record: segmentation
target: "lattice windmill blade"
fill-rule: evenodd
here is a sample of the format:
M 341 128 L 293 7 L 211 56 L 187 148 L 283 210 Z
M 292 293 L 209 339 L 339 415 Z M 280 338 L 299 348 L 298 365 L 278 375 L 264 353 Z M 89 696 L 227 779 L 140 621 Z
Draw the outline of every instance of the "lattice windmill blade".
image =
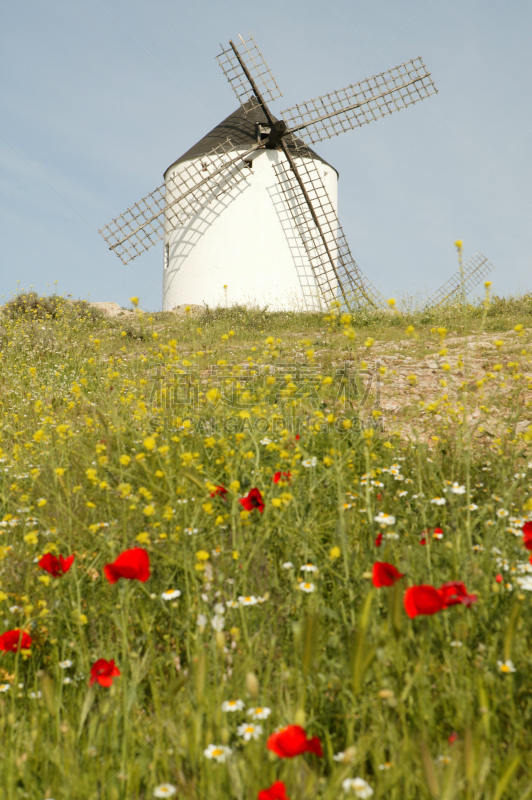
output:
M 455 273 L 425 304 L 425 309 L 442 304 L 457 295 L 462 293 L 466 295 L 480 284 L 484 279 L 494 268 L 492 264 L 478 251 L 474 256 L 467 261 L 462 270 Z
M 231 47 L 227 49 L 222 48 L 222 53 L 216 57 L 220 65 L 239 101 L 246 112 L 259 103 L 241 65 L 233 49 L 235 47 L 265 101 L 270 103 L 283 95 L 254 40 L 250 34 L 249 39 L 245 40 L 240 35 L 237 43 L 230 42 Z
M 228 138 L 224 143 L 214 148 L 198 161 L 192 161 L 178 170 L 175 176 L 159 187 L 99 231 L 110 247 L 125 264 L 147 250 L 163 237 L 165 232 L 183 224 L 211 202 L 247 178 L 248 173 L 244 166 L 245 157 L 264 146 L 259 143 L 245 153 L 239 153 Z
M 314 160 L 310 159 L 301 161 L 296 166 L 289 155 L 289 162 L 282 162 L 274 166 L 282 191 L 306 250 L 313 270 L 318 288 L 325 301 L 329 303 L 337 299 L 340 292 L 347 304 L 370 304 L 374 306 L 384 306 L 384 301 L 377 291 L 363 275 L 353 258 L 350 249 Z
M 437 92 L 436 88 L 421 58 L 416 58 L 371 78 L 293 107 L 281 113 L 291 132 L 296 132 L 301 139 L 308 143 L 315 143 L 377 119 L 413 104 Z

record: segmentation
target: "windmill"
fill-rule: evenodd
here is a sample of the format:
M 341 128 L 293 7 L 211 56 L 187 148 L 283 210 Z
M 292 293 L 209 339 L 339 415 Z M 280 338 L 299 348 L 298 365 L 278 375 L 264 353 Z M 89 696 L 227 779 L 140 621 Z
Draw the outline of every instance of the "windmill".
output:
M 283 95 L 252 38 L 240 38 L 216 57 L 241 106 L 166 170 L 163 184 L 99 231 L 125 265 L 164 238 L 163 311 L 185 303 L 218 305 L 224 289 L 236 303 L 250 301 L 275 308 L 319 309 L 337 299 L 351 307 L 363 304 L 382 308 L 385 302 L 355 262 L 337 216 L 337 172 L 309 146 L 419 102 L 437 91 L 420 57 L 361 82 L 287 109 L 278 120 L 268 105 Z

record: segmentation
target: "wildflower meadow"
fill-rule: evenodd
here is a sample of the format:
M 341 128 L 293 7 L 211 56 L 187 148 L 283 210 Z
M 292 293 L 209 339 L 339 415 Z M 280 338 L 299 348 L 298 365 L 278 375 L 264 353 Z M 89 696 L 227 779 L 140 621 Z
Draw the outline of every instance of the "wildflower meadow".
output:
M 294 800 L 352 798 L 471 800 L 532 797 L 530 648 L 532 644 L 532 298 L 492 298 L 487 284 L 485 299 L 426 311 L 391 310 L 287 314 L 241 308 L 187 309 L 181 314 L 143 314 L 135 297 L 120 316 L 109 318 L 85 303 L 21 293 L 4 306 L 0 320 L 0 490 L 0 796 L 8 800 L 146 800 L 150 798 Z

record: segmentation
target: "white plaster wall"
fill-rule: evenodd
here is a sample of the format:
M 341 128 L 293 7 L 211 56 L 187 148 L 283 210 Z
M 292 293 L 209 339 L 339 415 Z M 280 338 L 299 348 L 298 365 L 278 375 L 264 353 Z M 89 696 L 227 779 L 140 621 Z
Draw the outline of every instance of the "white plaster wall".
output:
M 170 310 L 181 304 L 206 304 L 212 306 L 236 303 L 250 305 L 268 306 L 270 310 L 319 308 L 321 303 L 308 257 L 287 205 L 273 166 L 285 157 L 276 150 L 265 150 L 256 155 L 246 179 L 211 203 L 185 225 L 165 233 L 165 265 L 163 281 L 163 310 Z M 333 206 L 337 210 L 337 172 L 320 161 L 315 161 Z M 184 162 L 166 174 L 167 181 L 190 162 Z

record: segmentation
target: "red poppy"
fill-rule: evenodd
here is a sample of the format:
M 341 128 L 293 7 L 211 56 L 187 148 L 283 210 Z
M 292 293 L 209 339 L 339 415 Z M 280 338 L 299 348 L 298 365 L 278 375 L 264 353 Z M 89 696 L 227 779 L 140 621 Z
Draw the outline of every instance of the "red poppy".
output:
M 392 565 L 385 562 L 375 562 L 373 566 L 373 584 L 376 588 L 392 586 L 395 582 L 405 575 L 401 573 Z
M 120 676 L 120 671 L 113 660 L 108 661 L 104 659 L 98 659 L 91 667 L 91 672 L 90 683 L 91 687 L 96 681 L 100 685 L 106 687 L 111 687 L 114 677 Z
M 420 585 L 411 587 L 405 592 L 404 599 L 404 606 L 407 614 L 412 619 L 419 615 L 432 615 L 442 610 L 445 606 L 444 601 L 439 592 L 432 585 Z
M 54 577 L 58 577 L 68 572 L 75 558 L 75 555 L 71 555 L 65 558 L 61 555 L 58 558 L 50 553 L 46 553 L 38 562 L 38 566 L 50 574 Z
M 31 636 L 26 632 L 19 629 L 15 629 L 6 632 L 0 636 L 0 650 L 7 652 L 15 652 L 19 650 L 26 650 L 30 649 L 32 642 Z
M 452 581 L 442 585 L 438 591 L 446 607 L 460 603 L 468 607 L 477 601 L 477 596 L 472 594 L 468 594 L 467 590 L 463 582 L 456 581 Z
M 227 493 L 227 489 L 222 485 L 218 485 L 213 492 L 211 492 L 210 496 L 213 497 L 220 495 L 225 501 Z
M 495 579 L 497 583 L 501 583 L 503 581 L 503 577 L 501 573 L 498 573 L 495 577 Z
M 380 547 L 382 543 L 383 538 L 383 534 L 381 533 L 380 533 L 376 536 L 375 541 L 375 545 L 376 547 Z
M 419 542 L 421 546 L 422 545 L 426 545 L 426 538 L 424 537 L 422 537 Z
M 291 473 L 289 472 L 285 472 L 277 471 L 272 477 L 272 481 L 277 484 L 279 481 L 283 480 L 289 482 L 290 482 L 291 478 Z
M 259 791 L 258 796 L 258 800 L 289 800 L 289 799 L 286 793 L 286 789 L 285 784 L 281 781 L 277 781 L 272 784 L 269 788 Z
M 295 725 L 290 725 L 272 734 L 267 741 L 267 748 L 273 752 L 281 758 L 291 758 L 306 752 L 310 752 L 320 757 L 323 755 L 321 743 L 318 737 L 307 738 L 306 732 L 302 727 Z
M 104 574 L 108 581 L 112 584 L 116 583 L 121 577 L 130 580 L 138 580 L 142 582 L 146 582 L 150 575 L 150 569 L 149 556 L 146 550 L 142 548 L 134 548 L 122 552 L 113 563 L 104 566 Z
M 457 732 L 453 732 L 449 735 L 448 740 L 448 744 L 451 745 L 456 741 L 459 739 L 459 735 Z
M 256 488 L 251 489 L 245 497 L 239 499 L 240 503 L 246 511 L 252 511 L 257 508 L 261 514 L 263 513 L 265 506 L 262 495 L 259 489 L 255 487 Z
M 532 522 L 527 522 L 522 526 L 523 537 L 523 541 L 524 547 L 528 550 L 532 550 Z

